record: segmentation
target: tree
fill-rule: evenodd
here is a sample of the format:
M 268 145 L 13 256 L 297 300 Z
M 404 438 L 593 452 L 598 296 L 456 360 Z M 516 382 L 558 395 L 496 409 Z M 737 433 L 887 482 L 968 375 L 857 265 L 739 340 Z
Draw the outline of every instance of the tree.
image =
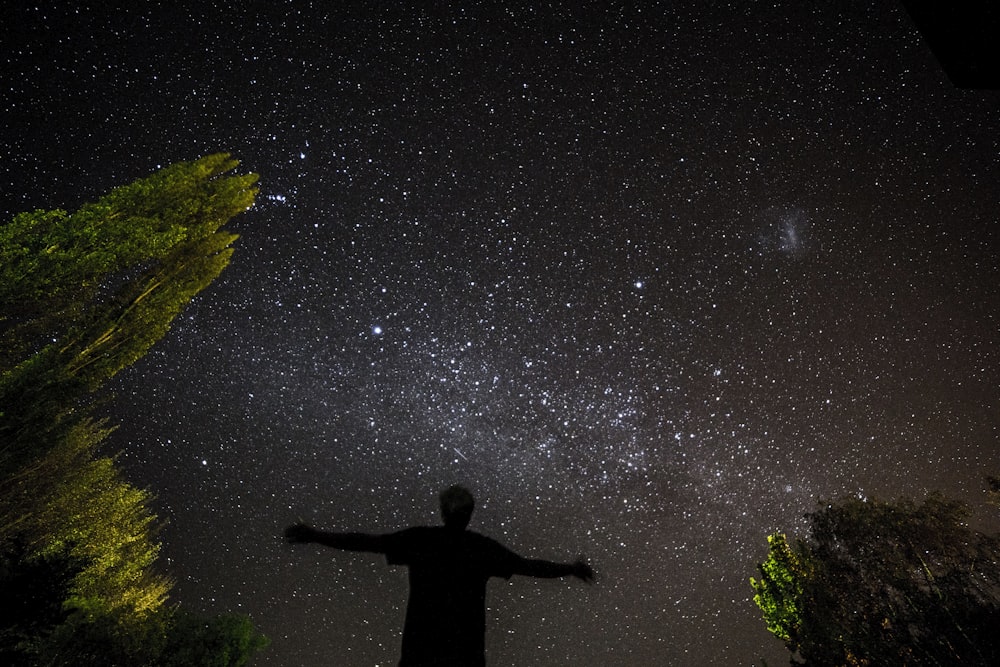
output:
M 169 632 L 158 664 L 164 667 L 188 667 L 192 665 L 200 665 L 206 667 L 239 667 L 246 664 L 248 657 L 268 643 L 252 626 L 246 617 L 235 615 L 223 615 L 207 620 L 190 614 L 175 612 L 170 620 Z
M 267 645 L 267 641 L 244 616 L 230 615 L 203 618 L 176 608 L 162 608 L 140 624 L 126 623 L 123 627 L 114 616 L 102 616 L 85 622 L 76 617 L 58 627 L 25 665 L 63 665 L 75 667 L 207 667 L 243 667 L 254 653 Z
M 74 562 L 65 556 L 29 558 L 27 549 L 22 543 L 8 548 L 0 557 L 0 588 L 3 592 L 4 602 L 0 607 L 0 664 L 13 667 L 38 663 L 37 656 L 44 641 L 56 628 L 67 620 L 69 612 L 63 605 L 72 581 L 82 564 Z
M 966 523 L 969 511 L 965 505 L 933 494 L 919 504 L 906 500 L 890 503 L 850 499 L 827 505 L 810 516 L 809 538 L 790 543 L 782 533 L 770 536 L 768 558 L 758 566 L 762 578 L 751 580 L 757 604 L 770 631 L 784 641 L 798 663 L 816 667 L 855 665 L 951 665 L 984 666 L 1000 664 L 1000 539 L 974 531 Z
M 227 175 L 238 163 L 222 153 L 187 163 L 178 163 L 106 195 L 70 214 L 63 210 L 26 212 L 0 228 L 0 564 L 0 582 L 16 588 L 39 572 L 54 573 L 45 594 L 19 598 L 21 606 L 35 606 L 18 617 L 5 617 L 0 633 L 0 654 L 11 664 L 161 664 L 152 647 L 163 647 L 182 617 L 164 607 L 171 583 L 154 569 L 156 520 L 148 508 L 149 493 L 131 486 L 120 475 L 112 459 L 97 454 L 112 427 L 94 414 L 105 381 L 143 356 L 165 333 L 181 309 L 227 266 L 236 236 L 221 228 L 229 219 L 253 205 L 256 175 Z M 259 634 L 224 619 L 203 621 L 217 631 L 219 652 L 201 664 L 240 664 L 247 657 L 231 647 L 255 650 L 262 640 Z
M 992 475 L 987 475 L 985 479 L 987 486 L 987 501 L 992 505 L 1000 507 L 1000 477 Z
M 803 593 L 803 583 L 809 578 L 810 568 L 807 560 L 803 555 L 804 549 L 800 546 L 793 551 L 784 534 L 779 533 L 768 536 L 769 551 L 767 559 L 757 567 L 761 574 L 761 580 L 751 579 L 751 585 L 755 593 L 753 600 L 762 611 L 767 628 L 773 634 L 786 643 L 794 642 L 801 622 L 801 611 L 799 607 Z
M 7 444 L 0 452 L 0 471 L 11 471 L 39 454 L 38 432 L 60 427 L 54 417 L 140 357 L 164 334 L 184 305 L 215 278 L 228 263 L 236 235 L 219 228 L 234 215 L 249 208 L 255 195 L 256 176 L 221 176 L 235 167 L 236 161 L 222 154 L 172 166 L 120 189 L 70 215 L 63 211 L 39 211 L 19 215 L 0 229 L 0 351 L 0 434 Z

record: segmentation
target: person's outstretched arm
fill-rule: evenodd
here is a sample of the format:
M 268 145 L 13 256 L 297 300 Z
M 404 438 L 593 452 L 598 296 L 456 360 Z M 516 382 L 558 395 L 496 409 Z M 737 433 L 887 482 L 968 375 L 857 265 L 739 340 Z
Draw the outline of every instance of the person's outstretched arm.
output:
M 384 553 L 386 548 L 384 536 L 352 532 L 345 532 L 323 531 L 315 529 L 303 523 L 298 523 L 286 528 L 284 532 L 285 539 L 290 543 L 315 543 L 334 548 L 345 550 Z
M 514 574 L 543 578 L 557 578 L 567 576 L 574 576 L 588 583 L 592 583 L 594 579 L 594 572 L 583 558 L 578 559 L 572 563 L 560 563 L 537 559 L 526 559 L 522 558 L 518 566 L 514 569 Z

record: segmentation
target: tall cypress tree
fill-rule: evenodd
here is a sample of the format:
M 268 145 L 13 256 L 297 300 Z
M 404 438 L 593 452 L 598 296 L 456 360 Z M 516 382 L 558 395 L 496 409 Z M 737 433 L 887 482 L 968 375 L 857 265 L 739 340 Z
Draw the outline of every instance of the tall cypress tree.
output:
M 52 571 L 60 600 L 54 613 L 51 599 L 19 598 L 24 611 L 0 628 L 0 653 L 10 665 L 44 658 L 50 664 L 88 664 L 90 652 L 95 663 L 141 664 L 172 640 L 152 641 L 178 628 L 175 612 L 163 608 L 171 583 L 155 571 L 155 519 L 148 506 L 149 494 L 124 482 L 113 461 L 96 453 L 112 427 L 94 414 L 105 381 L 143 356 L 161 338 L 185 305 L 227 266 L 236 236 L 222 226 L 254 203 L 256 175 L 229 175 L 238 163 L 223 153 L 175 165 L 118 189 L 73 213 L 59 210 L 22 213 L 0 228 L 0 585 L 15 591 L 27 572 Z M 252 649 L 260 646 L 260 636 L 240 625 L 241 642 Z M 226 664 L 239 664 L 247 657 L 235 655 Z

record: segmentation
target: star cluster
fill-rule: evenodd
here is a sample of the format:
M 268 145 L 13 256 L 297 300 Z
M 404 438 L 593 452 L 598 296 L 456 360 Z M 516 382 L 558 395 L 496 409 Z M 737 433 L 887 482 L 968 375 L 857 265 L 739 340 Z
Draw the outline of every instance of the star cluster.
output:
M 116 383 L 114 446 L 129 477 L 157 494 L 166 570 L 177 579 L 176 599 L 198 610 L 246 612 L 273 642 L 255 665 L 394 665 L 406 593 L 405 574 L 375 558 L 282 545 L 279 530 L 298 518 L 329 528 L 377 532 L 436 521 L 435 493 L 454 481 L 470 485 L 479 502 L 473 526 L 527 555 L 564 561 L 585 553 L 599 574 L 596 586 L 518 579 L 490 584 L 490 664 L 700 665 L 781 663 L 785 652 L 755 614 L 747 582 L 773 530 L 799 531 L 818 500 L 844 496 L 919 496 L 934 488 L 979 503 L 983 475 L 998 471 L 998 240 L 1000 119 L 997 92 L 953 89 L 902 9 L 889 5 L 846 8 L 787 2 L 753 5 L 457 3 L 266 2 L 247 5 L 138 3 L 123 11 L 36 2 L 7 23 L 0 184 L 4 211 L 70 207 L 171 162 L 225 149 L 262 177 L 258 204 L 233 224 L 241 237 L 230 269 L 184 313 L 165 340 Z

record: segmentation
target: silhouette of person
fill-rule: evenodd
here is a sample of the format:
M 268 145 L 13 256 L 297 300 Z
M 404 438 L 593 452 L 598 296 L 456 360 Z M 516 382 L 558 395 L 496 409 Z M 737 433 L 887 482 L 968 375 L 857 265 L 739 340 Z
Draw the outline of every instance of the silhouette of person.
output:
M 301 523 L 286 527 L 285 537 L 289 543 L 312 542 L 339 549 L 385 554 L 389 565 L 407 565 L 410 590 L 405 619 L 399 667 L 483 667 L 485 663 L 484 648 L 486 583 L 490 577 L 510 578 L 513 574 L 554 579 L 571 575 L 589 583 L 593 581 L 593 571 L 582 558 L 570 564 L 524 558 L 492 539 L 467 529 L 474 507 L 473 495 L 462 486 L 454 485 L 440 493 L 440 503 L 444 526 L 420 526 L 382 535 L 321 531 Z

